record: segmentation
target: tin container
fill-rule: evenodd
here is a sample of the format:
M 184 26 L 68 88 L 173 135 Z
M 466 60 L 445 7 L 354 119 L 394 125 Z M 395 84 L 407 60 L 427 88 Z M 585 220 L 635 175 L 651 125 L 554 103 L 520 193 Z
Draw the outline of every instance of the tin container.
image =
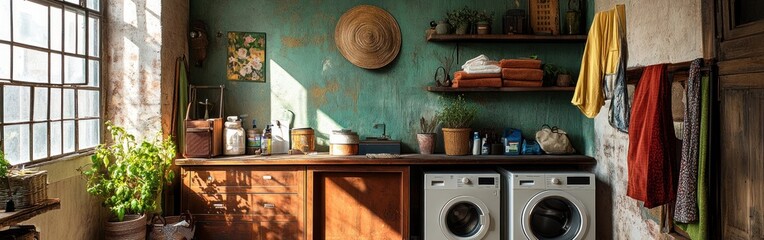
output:
M 291 149 L 298 150 L 305 152 L 315 152 L 315 140 L 316 142 L 314 130 L 311 128 L 298 128 L 291 130 L 291 134 L 292 144 Z

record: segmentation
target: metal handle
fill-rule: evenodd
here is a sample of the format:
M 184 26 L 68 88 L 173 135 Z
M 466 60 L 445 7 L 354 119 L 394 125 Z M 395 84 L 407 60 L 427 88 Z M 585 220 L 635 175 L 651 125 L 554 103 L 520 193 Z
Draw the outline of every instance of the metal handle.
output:
M 225 208 L 224 204 L 220 203 L 217 203 L 213 204 L 213 207 L 217 209 L 225 209 Z
M 207 181 L 207 183 L 211 183 L 215 181 L 213 180 L 215 180 L 213 176 L 208 176 Z
M 275 208 L 275 204 L 270 203 L 267 203 L 263 204 L 263 207 L 267 209 L 271 209 Z
M 264 175 L 262 178 L 265 180 L 272 180 L 273 177 L 269 175 Z

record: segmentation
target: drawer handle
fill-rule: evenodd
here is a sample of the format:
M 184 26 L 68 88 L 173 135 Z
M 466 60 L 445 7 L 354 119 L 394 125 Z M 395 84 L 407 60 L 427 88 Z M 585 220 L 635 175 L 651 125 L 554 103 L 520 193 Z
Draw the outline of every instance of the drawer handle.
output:
M 269 175 L 264 175 L 262 178 L 265 180 L 271 180 L 273 177 Z
M 271 209 L 275 208 L 275 204 L 270 203 L 267 203 L 263 204 L 263 207 L 267 209 Z
M 212 176 L 208 176 L 207 181 L 209 183 L 215 182 L 214 181 L 214 177 Z
M 220 203 L 217 203 L 213 204 L 213 207 L 217 209 L 225 209 L 225 208 L 224 204 Z

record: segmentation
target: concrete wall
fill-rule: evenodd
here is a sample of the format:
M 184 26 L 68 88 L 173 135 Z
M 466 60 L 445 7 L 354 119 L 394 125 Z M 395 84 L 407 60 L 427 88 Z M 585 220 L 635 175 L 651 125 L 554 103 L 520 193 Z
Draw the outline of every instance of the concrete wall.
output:
M 702 56 L 700 0 L 661 1 L 657 0 L 638 1 L 612 0 L 597 0 L 595 6 L 598 11 L 609 9 L 618 4 L 626 4 L 629 53 L 629 67 L 688 61 Z M 617 131 L 608 124 L 607 117 L 608 108 L 606 104 L 594 120 L 595 158 L 599 161 L 594 170 L 598 179 L 598 219 L 597 239 L 627 239 L 666 238 L 660 232 L 660 228 L 655 211 L 651 212 L 642 207 L 640 203 L 626 195 L 628 172 L 627 167 L 628 135 Z M 673 98 L 674 103 L 681 99 L 681 93 Z
M 382 135 L 381 130 L 373 129 L 373 123 L 385 123 L 392 138 L 404 140 L 403 152 L 418 151 L 414 133 L 419 132 L 418 117 L 430 116 L 440 109 L 439 100 L 444 94 L 426 92 L 422 87 L 434 85 L 433 76 L 441 57 L 451 55 L 456 43 L 434 43 L 424 41 L 425 33 L 430 21 L 444 18 L 447 11 L 468 5 L 474 8 L 495 12 L 494 32 L 501 30 L 500 16 L 510 7 L 511 1 L 424 1 L 363 1 L 353 0 L 323 1 L 319 0 L 259 1 L 232 0 L 223 2 L 191 0 L 191 20 L 203 20 L 207 25 L 210 43 L 207 60 L 202 67 L 191 67 L 190 83 L 201 85 L 226 85 L 226 115 L 247 114 L 257 120 L 261 129 L 269 119 L 281 118 L 283 109 L 291 110 L 296 114 L 294 127 L 311 127 L 317 130 L 319 149 L 326 151 L 327 139 L 332 129 L 351 128 L 363 137 Z M 487 93 L 465 94 L 469 101 L 477 103 L 480 113 L 472 128 L 494 128 L 499 130 L 508 127 L 520 128 L 526 136 L 532 136 L 542 124 L 556 125 L 567 130 L 578 150 L 592 149 L 585 134 L 591 133 L 591 120 L 582 118 L 578 110 L 569 103 L 573 93 L 534 92 L 530 93 Z M 360 4 L 369 4 L 378 6 L 393 14 L 401 29 L 402 45 L 399 57 L 388 66 L 377 70 L 365 70 L 350 64 L 337 50 L 333 36 L 337 20 L 347 9 Z M 537 55 L 546 62 L 557 64 L 577 72 L 584 43 L 483 43 L 461 43 L 457 68 L 466 60 L 482 53 L 494 59 Z M 226 81 L 226 55 L 227 41 L 224 36 L 228 31 L 263 32 L 267 34 L 267 83 Z M 218 32 L 224 37 L 215 37 Z

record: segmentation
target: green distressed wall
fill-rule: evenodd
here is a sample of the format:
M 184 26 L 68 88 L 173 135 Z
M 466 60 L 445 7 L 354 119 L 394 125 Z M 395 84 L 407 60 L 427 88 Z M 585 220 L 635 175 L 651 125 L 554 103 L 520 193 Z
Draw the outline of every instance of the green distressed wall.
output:
M 372 129 L 373 123 L 386 123 L 388 136 L 403 141 L 403 152 L 417 152 L 415 133 L 419 130 L 418 119 L 421 115 L 432 116 L 439 108 L 441 93 L 429 93 L 422 88 L 433 84 L 433 73 L 440 64 L 439 57 L 450 54 L 457 45 L 453 43 L 434 43 L 425 41 L 425 32 L 431 20 L 442 19 L 448 10 L 468 5 L 476 9 L 495 11 L 494 32 L 501 30 L 500 17 L 513 1 L 426 1 L 422 0 L 402 1 L 317 0 L 249 1 L 225 1 L 191 0 L 191 20 L 201 20 L 207 24 L 210 42 L 207 59 L 202 67 L 191 66 L 190 83 L 198 85 L 226 85 L 226 115 L 247 114 L 257 120 L 261 129 L 265 122 L 281 116 L 284 108 L 295 112 L 295 127 L 312 127 L 317 130 L 319 150 L 326 150 L 328 134 L 335 128 L 351 128 L 363 137 L 380 135 L 382 130 Z M 543 124 L 556 125 L 568 131 L 576 149 L 591 155 L 593 125 L 570 104 L 571 92 L 534 92 L 530 93 L 472 93 L 464 96 L 479 106 L 479 116 L 473 124 L 473 128 L 496 128 L 513 127 L 521 129 L 528 138 Z M 367 70 L 356 67 L 343 58 L 335 46 L 333 35 L 337 20 L 347 9 L 360 4 L 371 4 L 385 9 L 395 17 L 401 29 L 402 43 L 400 54 L 390 65 L 378 70 Z M 267 32 L 267 58 L 268 78 L 266 83 L 238 82 L 226 80 L 226 42 L 225 35 L 227 31 Z M 584 47 L 584 43 L 460 43 L 458 67 L 467 59 L 483 53 L 493 59 L 537 55 L 546 62 L 560 65 L 577 72 Z M 222 37 L 215 37 L 218 32 L 223 33 Z M 442 142 L 437 148 L 442 152 Z

